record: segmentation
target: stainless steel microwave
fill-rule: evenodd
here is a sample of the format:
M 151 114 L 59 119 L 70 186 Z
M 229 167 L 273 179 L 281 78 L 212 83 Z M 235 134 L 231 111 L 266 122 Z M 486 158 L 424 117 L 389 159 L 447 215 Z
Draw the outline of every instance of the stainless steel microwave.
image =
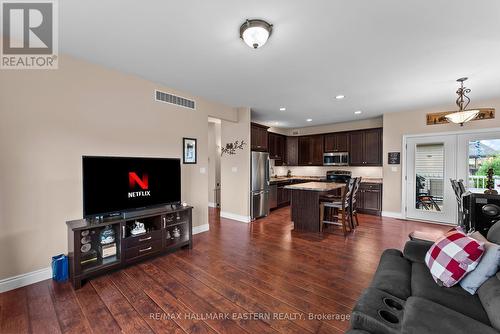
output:
M 349 161 L 349 153 L 347 152 L 336 152 L 334 153 L 324 153 L 323 158 L 323 165 L 328 166 L 347 166 Z

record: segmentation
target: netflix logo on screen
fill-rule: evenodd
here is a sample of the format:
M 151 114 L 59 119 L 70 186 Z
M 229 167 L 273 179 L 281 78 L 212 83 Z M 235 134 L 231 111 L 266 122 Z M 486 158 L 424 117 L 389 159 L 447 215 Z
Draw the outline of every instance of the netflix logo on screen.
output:
M 149 181 L 148 174 L 143 173 L 141 178 L 136 172 L 129 172 L 129 190 L 128 194 L 128 198 L 145 197 L 151 196 L 151 193 L 149 189 Z

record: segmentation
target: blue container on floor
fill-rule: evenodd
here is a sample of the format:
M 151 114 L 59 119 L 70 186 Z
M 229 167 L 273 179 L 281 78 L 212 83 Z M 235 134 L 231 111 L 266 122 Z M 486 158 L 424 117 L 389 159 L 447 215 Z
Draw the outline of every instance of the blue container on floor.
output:
M 53 280 L 60 282 L 68 280 L 68 258 L 66 255 L 62 254 L 61 255 L 53 256 L 52 259 L 52 276 Z

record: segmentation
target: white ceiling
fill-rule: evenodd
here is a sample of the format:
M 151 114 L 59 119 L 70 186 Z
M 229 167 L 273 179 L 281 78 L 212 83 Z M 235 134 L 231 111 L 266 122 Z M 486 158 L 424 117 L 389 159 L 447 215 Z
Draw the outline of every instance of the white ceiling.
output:
M 234 106 L 251 106 L 256 120 L 283 127 L 295 127 L 375 117 L 390 112 L 448 104 L 453 107 L 457 85 L 455 79 L 468 75 L 472 103 L 500 96 L 500 0 L 376 0 L 248 0 L 147 0 L 65 0 L 60 2 L 60 44 L 62 52 L 129 73 L 178 89 Z M 265 46 L 257 50 L 250 49 L 239 38 L 239 27 L 246 18 L 262 18 L 275 25 L 273 34 Z M 347 95 L 343 101 L 334 99 L 337 94 Z M 363 110 L 361 115 L 354 115 L 354 110 Z M 288 109 L 284 112 L 278 110 L 282 106 Z

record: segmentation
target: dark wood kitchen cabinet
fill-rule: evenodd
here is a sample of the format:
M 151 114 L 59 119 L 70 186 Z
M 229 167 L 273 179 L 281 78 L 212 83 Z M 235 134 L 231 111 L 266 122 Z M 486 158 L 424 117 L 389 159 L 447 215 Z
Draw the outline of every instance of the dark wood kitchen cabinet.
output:
M 376 128 L 374 129 L 360 130 L 351 132 L 349 136 L 349 158 L 351 166 L 382 166 L 382 128 Z
M 318 166 L 323 164 L 324 142 L 324 135 L 314 135 L 312 136 L 307 136 L 299 137 L 298 144 L 298 164 L 304 166 Z
M 366 183 L 362 182 L 359 190 L 357 196 L 357 204 L 358 212 L 380 216 L 382 209 L 382 184 L 376 183 Z
M 349 152 L 349 132 L 341 132 L 339 133 L 332 133 L 324 135 L 324 152 L 328 153 L 333 152 Z
M 254 151 L 260 151 L 267 152 L 268 150 L 268 127 L 255 123 L 251 123 L 251 150 Z
M 298 141 L 299 137 L 290 136 L 286 138 L 286 164 L 289 166 L 297 166 L 298 164 L 298 150 L 299 152 Z
M 282 135 L 273 133 L 268 133 L 268 142 L 269 154 L 269 158 L 275 160 L 275 165 L 278 166 L 283 165 L 285 159 L 286 151 L 286 137 Z
M 289 184 L 290 183 L 285 183 L 287 184 L 278 184 L 277 189 L 277 206 L 280 207 L 285 206 L 290 204 L 291 199 L 290 192 L 289 190 L 284 188 L 285 186 Z

